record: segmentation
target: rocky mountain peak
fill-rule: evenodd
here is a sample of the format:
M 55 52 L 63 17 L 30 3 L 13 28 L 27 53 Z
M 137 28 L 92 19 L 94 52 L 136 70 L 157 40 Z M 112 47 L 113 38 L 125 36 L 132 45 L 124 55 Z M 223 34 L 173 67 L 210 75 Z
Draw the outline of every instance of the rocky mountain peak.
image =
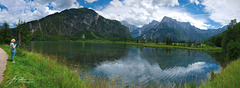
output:
M 177 20 L 166 16 L 164 16 L 161 22 L 163 23 L 164 22 L 177 22 Z
M 138 29 L 138 27 L 134 25 L 130 24 L 126 21 L 121 21 L 121 24 L 129 28 L 130 33 L 131 32 L 137 29 Z
M 148 24 L 158 24 L 159 22 L 155 20 L 153 20 Z
M 90 39 L 96 39 L 109 37 L 122 38 L 131 38 L 131 35 L 128 28 L 127 27 L 122 25 L 119 21 L 107 19 L 95 12 L 94 10 L 85 8 L 80 8 L 78 9 L 67 9 L 61 12 L 50 15 L 47 16 L 39 20 L 32 21 L 27 23 L 30 27 L 32 32 L 33 31 L 37 31 L 35 34 L 39 34 L 37 32 L 42 33 L 43 35 L 50 36 L 64 36 L 68 37 L 72 39 L 79 39 L 83 38 Z M 35 40 L 39 40 L 37 38 L 36 36 Z M 38 35 L 41 36 L 43 36 L 42 35 Z
M 198 42 L 210 37 L 218 34 L 227 29 L 225 28 L 224 28 L 216 30 L 202 30 L 192 25 L 188 22 L 180 22 L 175 19 L 165 16 L 162 20 L 161 22 L 154 21 L 154 20 L 150 23 L 145 25 L 139 30 L 138 30 L 131 32 L 132 36 L 135 38 L 139 38 L 139 39 L 143 38 L 150 39 L 156 39 L 157 37 L 160 38 L 165 38 L 170 36 L 174 41 L 187 41 L 191 40 L 192 41 L 196 41 Z

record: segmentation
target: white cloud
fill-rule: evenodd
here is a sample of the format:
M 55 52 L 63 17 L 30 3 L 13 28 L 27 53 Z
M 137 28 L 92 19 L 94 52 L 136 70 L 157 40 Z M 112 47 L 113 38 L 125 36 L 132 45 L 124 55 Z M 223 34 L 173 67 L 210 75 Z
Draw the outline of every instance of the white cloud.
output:
M 83 0 L 89 3 L 92 3 L 98 1 L 96 0 Z
M 197 0 L 190 0 L 190 3 L 195 3 L 197 6 L 200 2 Z
M 205 6 L 205 11 L 210 13 L 210 14 L 209 18 L 216 22 L 223 24 L 221 25 L 226 25 L 230 23 L 230 20 L 235 19 L 240 20 L 240 13 L 239 15 L 240 9 L 240 4 L 239 6 L 240 0 L 204 0 L 200 3 Z
M 152 0 L 152 4 L 155 5 L 164 6 L 168 5 L 166 6 L 172 6 L 179 5 L 178 0 Z
M 205 24 L 207 21 L 202 18 L 197 18 L 192 15 L 191 14 L 186 12 L 184 9 L 179 8 L 175 7 L 179 5 L 178 0 L 134 0 L 125 0 L 121 1 L 117 0 L 114 0 L 110 2 L 110 4 L 101 10 L 97 10 L 97 12 L 107 18 L 111 19 L 115 19 L 120 21 L 124 20 L 131 24 L 133 24 L 137 26 L 141 26 L 145 24 L 147 24 L 153 20 L 156 20 L 161 21 L 161 19 L 165 16 L 171 17 L 178 20 L 179 21 L 185 22 L 189 22 L 193 25 L 199 28 L 203 29 L 207 29 L 210 25 Z
M 6 7 L 7 7 L 7 10 L 5 9 L 0 10 L 0 23 L 6 22 L 5 21 L 11 25 L 12 25 L 18 22 L 18 20 L 25 21 L 27 22 L 30 21 L 39 19 L 53 13 L 61 11 L 68 8 L 76 8 L 80 7 L 78 2 L 75 0 L 39 0 L 34 1 L 18 0 L 1 0 L 0 3 Z M 54 9 L 49 9 L 49 3 L 51 3 L 51 5 L 53 8 Z

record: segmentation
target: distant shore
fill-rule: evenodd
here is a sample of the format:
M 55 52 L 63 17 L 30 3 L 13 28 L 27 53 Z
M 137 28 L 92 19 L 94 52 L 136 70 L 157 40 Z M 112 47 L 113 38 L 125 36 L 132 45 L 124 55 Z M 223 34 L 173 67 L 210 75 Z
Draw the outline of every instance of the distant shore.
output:
M 160 48 L 174 48 L 183 49 L 198 50 L 212 50 L 221 51 L 221 47 L 209 46 L 203 44 L 195 46 L 191 46 L 191 47 L 186 46 L 186 43 L 174 43 L 171 45 L 167 45 L 164 43 L 159 42 L 158 44 L 151 42 L 142 43 L 138 43 L 130 41 L 125 42 L 123 41 L 117 41 L 101 40 L 79 40 L 76 42 L 80 42 L 95 43 L 113 43 L 124 44 L 133 45 L 145 47 Z

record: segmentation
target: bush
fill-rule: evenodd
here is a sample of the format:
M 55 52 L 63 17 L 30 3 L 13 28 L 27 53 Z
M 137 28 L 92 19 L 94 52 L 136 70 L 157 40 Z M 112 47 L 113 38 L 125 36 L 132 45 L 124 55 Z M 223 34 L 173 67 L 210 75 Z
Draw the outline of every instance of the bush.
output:
M 210 73 L 211 76 L 210 80 L 212 80 L 216 77 L 215 76 L 213 69 Z
M 237 42 L 230 41 L 228 45 L 227 46 L 227 59 L 229 60 L 233 60 L 237 59 L 240 55 L 240 42 L 235 41 Z
M 17 49 L 16 52 L 16 56 L 23 57 L 23 58 L 27 56 L 26 53 L 23 52 L 23 49 Z

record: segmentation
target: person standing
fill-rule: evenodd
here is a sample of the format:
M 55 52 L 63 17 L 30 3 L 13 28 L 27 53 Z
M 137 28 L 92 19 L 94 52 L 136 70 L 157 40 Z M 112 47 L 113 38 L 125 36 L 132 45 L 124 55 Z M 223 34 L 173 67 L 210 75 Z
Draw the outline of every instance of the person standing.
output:
M 16 39 L 12 39 L 10 44 L 11 52 L 12 63 L 16 63 L 14 61 L 14 57 L 16 50 L 16 45 L 18 44 L 14 44 L 15 40 Z

